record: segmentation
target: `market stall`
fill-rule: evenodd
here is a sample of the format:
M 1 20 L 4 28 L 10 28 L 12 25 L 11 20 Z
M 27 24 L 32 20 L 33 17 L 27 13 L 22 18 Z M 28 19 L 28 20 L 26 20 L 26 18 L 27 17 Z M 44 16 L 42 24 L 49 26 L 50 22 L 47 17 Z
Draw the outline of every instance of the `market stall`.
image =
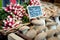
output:
M 56 2 L 56 0 L 50 1 L 52 0 L 42 0 L 44 1 L 36 0 L 28 0 L 30 1 L 24 0 L 26 1 L 22 1 L 22 3 L 13 3 L 13 2 L 7 5 L 5 6 L 7 7 L 3 7 L 0 11 L 0 33 L 1 35 L 0 36 L 1 40 L 5 40 L 3 39 L 10 40 L 60 40 L 60 8 L 59 3 Z M 53 3 L 50 3 L 51 2 Z

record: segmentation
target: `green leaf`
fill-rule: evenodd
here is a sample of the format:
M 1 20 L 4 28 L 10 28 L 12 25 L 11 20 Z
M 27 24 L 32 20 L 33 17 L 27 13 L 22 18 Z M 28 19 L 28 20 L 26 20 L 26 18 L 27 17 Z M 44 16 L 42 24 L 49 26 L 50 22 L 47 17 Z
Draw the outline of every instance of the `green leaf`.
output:
M 2 9 L 0 11 L 0 20 L 2 20 L 6 19 L 9 14 L 10 13 L 8 13 Z
M 22 19 L 23 23 L 28 23 L 29 22 L 29 18 L 26 16 L 25 15 Z
M 0 30 L 1 30 L 3 26 L 0 26 Z

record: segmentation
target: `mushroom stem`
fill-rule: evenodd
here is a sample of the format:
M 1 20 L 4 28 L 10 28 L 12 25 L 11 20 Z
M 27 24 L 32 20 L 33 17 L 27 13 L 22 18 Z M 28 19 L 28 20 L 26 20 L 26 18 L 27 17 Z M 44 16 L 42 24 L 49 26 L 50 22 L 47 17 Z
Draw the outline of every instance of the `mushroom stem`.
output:
M 50 29 L 56 29 L 56 25 L 54 25 L 50 27 L 52 28 Z
M 56 17 L 55 16 L 55 20 L 58 24 L 59 25 L 60 24 L 59 17 L 60 16 Z

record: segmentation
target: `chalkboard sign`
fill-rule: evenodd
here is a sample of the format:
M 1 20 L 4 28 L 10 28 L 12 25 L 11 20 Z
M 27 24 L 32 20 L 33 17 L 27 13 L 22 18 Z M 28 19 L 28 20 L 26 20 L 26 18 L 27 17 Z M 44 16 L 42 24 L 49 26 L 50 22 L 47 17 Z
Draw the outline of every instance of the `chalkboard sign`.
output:
M 42 16 L 42 14 L 41 7 L 39 6 L 29 6 L 27 7 L 28 11 L 28 12 L 30 19 Z

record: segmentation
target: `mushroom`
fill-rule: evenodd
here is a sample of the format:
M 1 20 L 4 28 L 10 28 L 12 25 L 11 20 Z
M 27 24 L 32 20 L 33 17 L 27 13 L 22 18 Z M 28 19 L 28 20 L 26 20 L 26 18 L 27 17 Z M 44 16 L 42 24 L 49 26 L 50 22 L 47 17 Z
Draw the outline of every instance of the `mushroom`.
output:
M 43 32 L 44 30 L 44 32 L 48 31 L 48 28 L 45 26 L 35 26 L 35 28 L 34 28 L 37 32 L 38 33 Z
M 55 32 L 55 36 L 56 36 L 60 33 L 59 32 L 56 28 Z
M 57 23 L 55 22 L 47 22 L 46 27 L 47 25 L 48 29 L 56 29 L 56 27 Z
M 41 32 L 43 33 L 39 33 L 35 38 L 35 40 L 46 40 L 47 33 L 45 32 Z
M 31 29 L 27 26 L 23 26 L 20 28 L 18 29 L 24 33 L 22 34 L 26 34 L 28 30 L 29 29 Z
M 59 16 L 55 17 L 56 24 L 57 22 L 59 26 L 60 23 Z
M 55 32 L 55 30 L 49 30 L 45 33 L 47 33 L 47 37 L 51 37 L 54 36 Z
M 57 23 L 53 21 L 54 22 L 47 22 L 46 26 L 52 26 L 57 24 Z
M 53 25 L 53 27 L 52 25 L 50 29 L 56 29 L 56 25 Z
M 60 40 L 60 35 L 57 36 L 59 39 Z
M 55 37 L 51 37 L 46 40 L 59 40 L 59 38 Z
M 46 18 L 46 22 L 52 22 L 54 21 L 48 18 Z
M 32 20 L 31 23 L 39 26 L 45 25 L 45 23 L 43 19 L 39 19 L 41 20 Z
M 31 37 L 29 38 L 34 38 L 36 36 L 37 32 L 33 29 L 29 30 L 26 34 L 26 36 Z
M 60 34 L 60 25 L 58 25 L 56 30 L 58 31 L 57 34 Z

